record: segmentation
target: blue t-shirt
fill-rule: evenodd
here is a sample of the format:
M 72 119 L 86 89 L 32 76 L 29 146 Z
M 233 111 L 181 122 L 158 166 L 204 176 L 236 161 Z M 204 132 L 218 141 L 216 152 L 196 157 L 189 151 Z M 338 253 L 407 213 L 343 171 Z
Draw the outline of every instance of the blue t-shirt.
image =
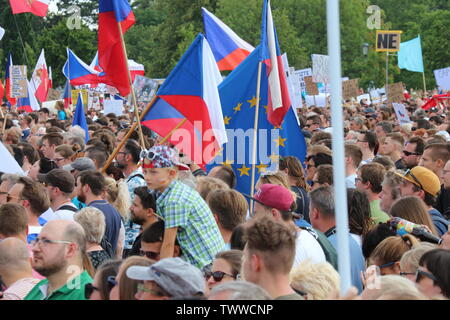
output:
M 448 224 L 449 226 L 450 222 L 445 219 L 444 216 L 436 209 L 434 208 L 429 211 L 429 213 L 437 231 L 440 237 L 446 233 L 448 229 Z
M 58 120 L 66 120 L 66 113 L 64 111 L 60 110 L 58 112 Z
M 106 226 L 105 230 L 105 234 L 104 236 L 108 241 L 111 245 L 114 252 L 116 251 L 121 225 L 121 218 L 119 212 L 110 204 L 105 200 L 96 200 L 91 202 L 88 206 L 90 207 L 94 207 L 102 211 L 105 217 Z
M 352 285 L 356 287 L 359 293 L 361 293 L 363 289 L 360 274 L 365 271 L 365 262 L 361 247 L 353 237 L 350 234 L 348 235 L 349 239 L 350 260 L 351 264 L 351 277 Z M 337 252 L 337 238 L 336 233 L 332 233 L 328 238 L 331 243 Z

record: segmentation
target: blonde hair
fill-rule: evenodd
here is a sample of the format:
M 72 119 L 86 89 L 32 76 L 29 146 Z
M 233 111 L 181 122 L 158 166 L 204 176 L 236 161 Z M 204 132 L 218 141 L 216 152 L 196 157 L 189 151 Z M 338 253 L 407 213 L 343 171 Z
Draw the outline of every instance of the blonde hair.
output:
M 391 236 L 385 239 L 378 244 L 370 256 L 369 260 L 371 263 L 369 264 L 375 264 L 380 265 L 392 262 L 398 262 L 402 257 L 404 253 L 419 245 L 420 241 L 416 238 L 410 234 L 406 234 L 401 237 L 397 236 Z
M 209 194 L 211 192 L 215 190 L 225 190 L 229 189 L 229 186 L 223 181 L 219 179 L 211 177 L 199 177 L 198 179 L 197 177 L 196 189 L 201 196 L 205 201 Z
M 86 236 L 86 241 L 90 243 L 94 243 L 99 244 L 101 241 L 104 235 L 106 227 L 105 217 L 103 213 L 99 209 L 92 207 L 87 207 L 82 209 L 78 212 L 74 213 L 74 220 L 80 224 L 83 228 L 85 232 Z
M 306 259 L 299 264 L 295 269 L 291 271 L 290 277 L 292 286 L 306 292 L 309 300 L 326 300 L 329 296 L 330 292 L 339 291 L 340 285 L 340 278 L 339 273 L 335 270 L 331 264 L 327 262 L 313 263 L 311 259 Z
M 289 181 L 288 176 L 285 172 L 281 171 L 277 171 L 275 172 L 268 172 L 261 174 L 256 184 L 256 185 L 260 185 L 258 187 L 263 184 L 272 184 L 282 186 L 286 188 L 287 190 L 291 191 L 294 201 L 296 201 L 297 197 L 296 193 L 292 191 L 291 190 Z
M 121 179 L 121 180 L 117 181 L 110 177 L 105 177 L 106 183 L 105 189 L 106 195 L 107 200 L 116 208 L 122 217 L 127 218 L 129 210 L 131 206 L 131 197 L 129 193 L 128 187 L 125 181 Z
M 400 261 L 400 269 L 404 272 L 415 272 L 418 268 L 420 259 L 422 255 L 429 251 L 437 248 L 437 246 L 431 243 L 427 242 L 423 242 L 416 246 L 415 246 L 410 250 L 404 253 Z
M 380 290 L 371 293 L 371 299 L 376 300 L 428 300 L 416 287 L 414 283 L 406 278 L 398 275 L 386 275 L 380 277 Z

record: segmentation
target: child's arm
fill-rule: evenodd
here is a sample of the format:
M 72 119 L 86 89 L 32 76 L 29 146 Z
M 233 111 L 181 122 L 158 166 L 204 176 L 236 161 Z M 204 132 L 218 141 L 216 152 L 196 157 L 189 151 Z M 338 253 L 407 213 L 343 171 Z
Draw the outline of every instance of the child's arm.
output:
M 178 227 L 174 227 L 174 228 L 165 229 L 164 234 L 164 236 L 161 248 L 160 255 L 160 259 L 169 258 L 169 257 L 173 257 L 174 251 L 174 247 L 177 233 Z

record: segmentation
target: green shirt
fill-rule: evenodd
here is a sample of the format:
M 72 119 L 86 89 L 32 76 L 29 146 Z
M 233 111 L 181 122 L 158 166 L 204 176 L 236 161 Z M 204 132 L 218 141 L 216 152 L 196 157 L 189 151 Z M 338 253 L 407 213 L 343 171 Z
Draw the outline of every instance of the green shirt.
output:
M 390 218 L 385 212 L 381 210 L 380 205 L 380 200 L 378 199 L 370 202 L 370 207 L 371 217 L 374 224 L 377 225 L 380 223 L 384 223 L 388 221 Z
M 211 263 L 217 253 L 224 250 L 225 246 L 223 239 L 211 211 L 199 193 L 178 180 L 174 180 L 169 186 L 158 198 L 156 203 L 157 211 L 164 219 L 166 229 L 177 227 L 177 239 L 182 252 L 181 258 L 200 269 Z
M 24 300 L 86 300 L 85 295 L 85 285 L 94 281 L 85 270 L 84 272 L 69 281 L 62 287 L 54 291 L 47 298 L 48 281 L 49 280 L 45 279 L 36 284 L 26 297 L 25 296 Z

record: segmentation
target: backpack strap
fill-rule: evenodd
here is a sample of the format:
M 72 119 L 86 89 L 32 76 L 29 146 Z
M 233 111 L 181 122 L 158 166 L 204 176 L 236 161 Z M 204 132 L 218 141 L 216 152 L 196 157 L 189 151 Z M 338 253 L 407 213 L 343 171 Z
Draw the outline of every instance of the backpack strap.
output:
M 139 174 L 136 174 L 132 176 L 130 176 L 127 180 L 127 182 L 131 181 L 133 178 L 138 177 L 142 179 L 143 180 L 145 180 L 145 178 L 142 174 L 138 173 Z
M 74 212 L 74 213 L 79 211 L 78 209 L 72 206 L 68 205 L 65 205 L 57 209 L 60 210 L 65 210 Z

